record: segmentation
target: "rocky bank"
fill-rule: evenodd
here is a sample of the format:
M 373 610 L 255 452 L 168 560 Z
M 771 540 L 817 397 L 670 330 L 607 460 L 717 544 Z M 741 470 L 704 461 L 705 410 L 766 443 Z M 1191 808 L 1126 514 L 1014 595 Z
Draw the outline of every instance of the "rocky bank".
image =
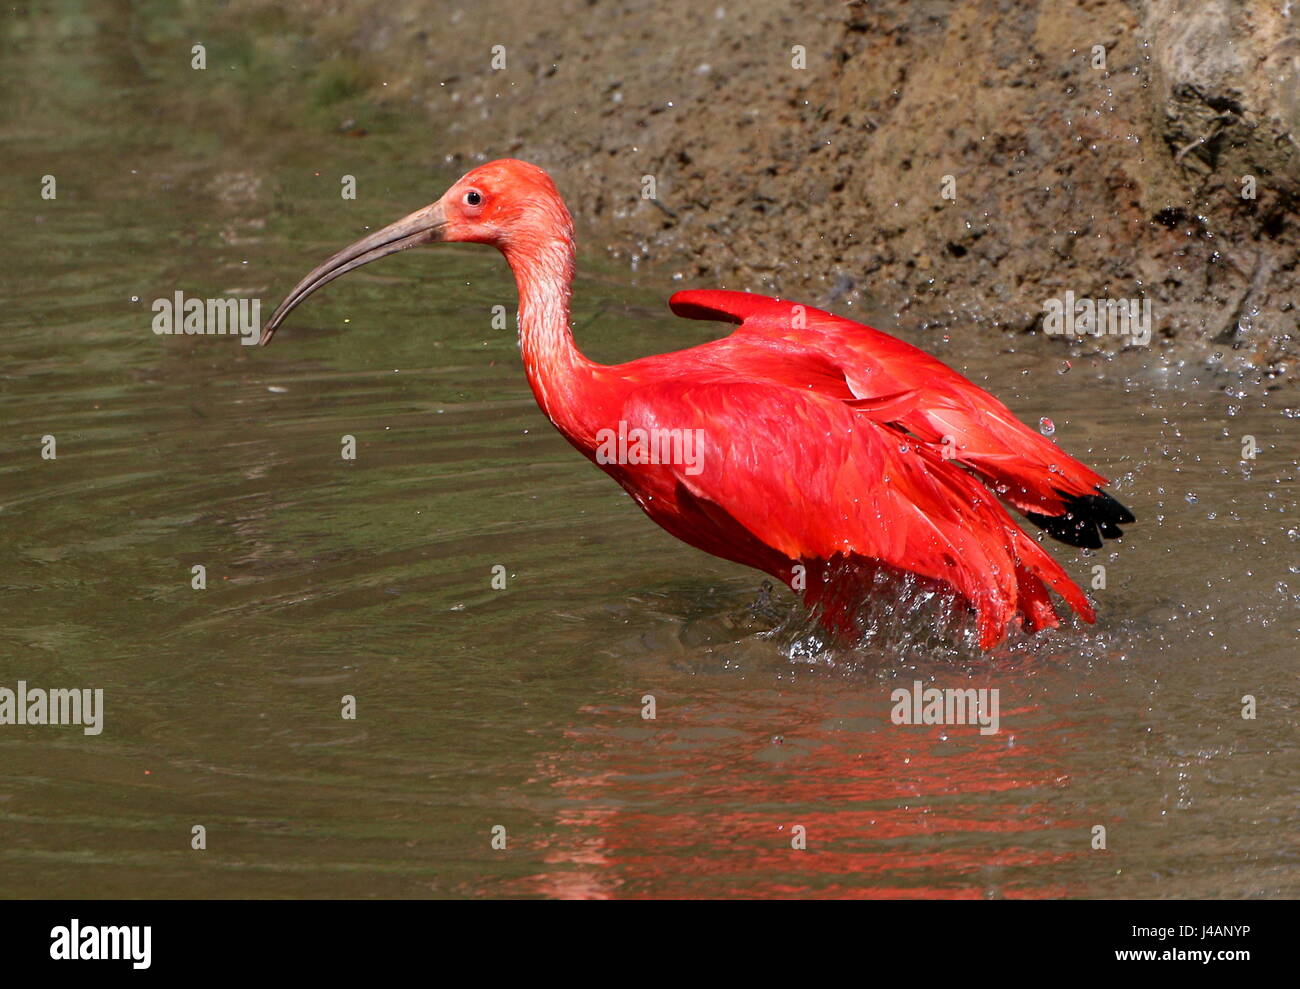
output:
M 681 271 L 684 281 L 793 295 L 840 308 L 863 305 L 910 325 L 1041 331 L 1045 299 L 1064 296 L 1152 300 L 1154 343 L 1165 357 L 1292 377 L 1300 325 L 1300 33 L 1300 4 L 1154 0 L 1082 0 L 1078 2 L 887 0 L 842 3 L 831 0 L 565 0 L 457 3 L 444 0 L 315 1 L 282 16 L 308 36 L 312 58 L 349 64 L 353 85 L 378 106 L 428 115 L 429 153 L 465 165 L 503 155 L 526 157 L 552 170 L 583 229 L 619 255 Z M 1076 351 L 1124 349 L 1126 337 L 1073 339 Z

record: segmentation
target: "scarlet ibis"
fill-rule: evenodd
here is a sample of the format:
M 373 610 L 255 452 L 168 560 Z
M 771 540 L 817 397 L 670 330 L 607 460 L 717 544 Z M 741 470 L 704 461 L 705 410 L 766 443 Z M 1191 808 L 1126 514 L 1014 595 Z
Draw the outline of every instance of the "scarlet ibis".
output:
M 550 176 L 533 164 L 506 159 L 478 166 L 459 179 L 440 199 L 339 251 L 303 278 L 274 312 L 259 338 L 266 345 L 290 311 L 321 286 L 370 261 L 432 241 L 487 243 L 503 252 L 517 283 L 519 341 L 526 375 L 540 408 L 568 441 L 619 483 L 654 522 L 689 545 L 773 575 L 799 593 L 828 629 L 840 636 L 853 631 L 853 614 L 882 574 L 920 581 L 973 610 L 981 648 L 995 647 L 1015 618 L 1030 632 L 1060 624 L 1047 589 L 1051 587 L 1084 621 L 1095 621 L 1094 608 L 1057 562 L 1012 519 L 1003 500 L 1055 539 L 1076 547 L 1098 548 L 1135 517 L 1103 489 L 1107 480 L 1019 421 L 1004 404 L 929 354 L 876 329 L 808 306 L 739 291 L 691 290 L 674 293 L 668 305 L 679 316 L 739 324 L 728 337 L 688 349 L 607 367 L 587 359 L 576 347 L 569 324 L 575 245 L 570 214 Z

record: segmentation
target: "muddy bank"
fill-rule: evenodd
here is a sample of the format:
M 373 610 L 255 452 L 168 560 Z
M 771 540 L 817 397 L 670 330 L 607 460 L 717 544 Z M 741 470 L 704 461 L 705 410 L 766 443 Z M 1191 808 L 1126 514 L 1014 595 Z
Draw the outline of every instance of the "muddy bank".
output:
M 526 157 L 552 170 L 587 234 L 623 257 L 680 270 L 684 281 L 796 295 L 841 308 L 865 306 L 892 314 L 902 325 L 1042 331 L 1046 298 L 1151 299 L 1153 341 L 1166 357 L 1293 373 L 1299 321 L 1300 36 L 1285 7 L 1207 0 L 1192 11 L 1152 0 L 829 3 L 556 0 L 548 3 L 363 0 L 355 4 L 315 3 L 281 16 L 310 40 L 300 68 L 343 76 L 347 93 L 383 110 L 429 115 L 428 159 L 448 155 L 458 165 L 503 155 Z M 1121 349 L 1123 336 L 1072 340 L 1077 352 Z M 244 0 L 236 9 L 265 16 L 270 0 Z M 340 116 L 366 103 L 341 99 Z

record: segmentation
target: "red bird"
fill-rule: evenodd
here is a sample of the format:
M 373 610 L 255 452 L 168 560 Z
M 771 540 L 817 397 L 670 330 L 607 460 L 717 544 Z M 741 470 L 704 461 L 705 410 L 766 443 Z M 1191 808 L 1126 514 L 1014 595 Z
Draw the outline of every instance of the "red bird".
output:
M 745 292 L 694 290 L 674 294 L 669 305 L 680 316 L 740 324 L 730 336 L 689 349 L 610 366 L 593 363 L 577 349 L 570 330 L 570 301 L 576 254 L 570 215 L 552 180 L 540 168 L 518 160 L 498 160 L 470 170 L 437 201 L 341 250 L 306 276 L 276 310 L 260 336 L 265 345 L 290 311 L 318 287 L 374 259 L 433 241 L 486 243 L 502 251 L 517 281 L 519 339 L 526 375 L 541 409 L 569 442 L 614 478 L 658 525 L 698 549 L 766 572 L 799 592 L 827 628 L 841 634 L 853 631 L 853 614 L 880 575 L 905 575 L 964 600 L 976 614 L 981 647 L 999 644 L 1013 618 L 1031 631 L 1060 624 L 1047 590 L 1052 587 L 1085 621 L 1095 621 L 1093 607 L 1054 559 L 1020 529 L 999 500 L 1004 500 L 1053 537 L 1074 546 L 1096 548 L 1135 517 L 1102 489 L 1107 480 L 1019 421 L 1005 405 L 933 357 L 876 329 L 806 306 Z

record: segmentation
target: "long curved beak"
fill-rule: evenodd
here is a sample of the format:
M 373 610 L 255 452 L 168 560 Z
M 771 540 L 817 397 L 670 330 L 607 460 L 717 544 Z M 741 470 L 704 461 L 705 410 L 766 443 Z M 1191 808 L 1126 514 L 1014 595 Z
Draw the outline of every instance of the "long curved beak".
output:
M 263 327 L 259 341 L 260 345 L 267 345 L 278 328 L 291 311 L 318 288 L 356 268 L 383 257 L 406 249 L 441 240 L 446 222 L 441 203 L 435 202 L 359 240 L 335 254 L 305 276 L 291 291 Z

